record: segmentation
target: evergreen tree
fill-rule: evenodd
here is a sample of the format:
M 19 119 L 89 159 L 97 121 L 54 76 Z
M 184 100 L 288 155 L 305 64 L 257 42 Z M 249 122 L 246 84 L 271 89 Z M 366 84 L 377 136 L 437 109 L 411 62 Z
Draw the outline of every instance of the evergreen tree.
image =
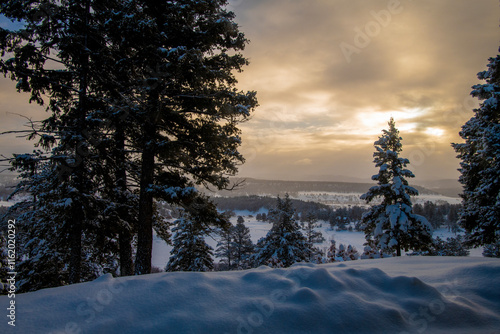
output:
M 63 285 L 70 282 L 70 272 L 68 266 L 71 254 L 68 249 L 71 234 L 69 230 L 71 225 L 66 222 L 72 219 L 70 208 L 72 204 L 71 192 L 74 191 L 68 183 L 60 181 L 57 176 L 58 171 L 53 161 L 46 159 L 42 151 L 36 151 L 32 154 L 17 155 L 13 163 L 14 167 L 21 172 L 21 179 L 11 197 L 17 200 L 4 217 L 17 217 L 17 239 L 19 259 L 16 263 L 16 269 L 18 273 L 19 291 L 33 291 L 38 289 Z M 101 219 L 96 219 L 86 223 L 85 234 L 82 238 L 82 246 L 81 279 L 85 281 L 92 280 L 107 272 L 116 274 L 118 270 L 116 261 L 117 245 L 112 233 L 103 228 Z M 103 211 L 104 207 L 100 201 L 93 201 L 98 206 L 94 209 Z
M 268 219 L 272 222 L 272 227 L 265 237 L 260 240 L 257 245 L 257 252 L 255 255 L 255 261 L 257 265 L 269 265 L 279 267 L 288 267 L 297 262 L 308 261 L 312 250 L 308 247 L 307 240 L 301 232 L 300 227 L 293 217 L 295 211 L 292 206 L 289 196 L 286 194 L 283 200 L 278 196 L 277 201 L 277 206 L 269 211 Z
M 237 219 L 237 225 L 238 223 L 240 224 L 244 224 L 244 218 L 242 216 L 238 216 Z
M 335 257 L 337 256 L 337 252 L 336 241 L 333 239 L 331 239 L 330 242 L 330 247 L 328 248 L 326 262 L 335 262 Z
M 414 252 L 409 255 L 437 256 L 468 256 L 470 252 L 469 247 L 464 244 L 464 238 L 460 235 L 455 238 L 448 238 L 444 240 L 439 237 L 434 238 L 432 244 L 427 251 Z
M 368 192 L 360 197 L 368 203 L 377 198 L 382 198 L 382 203 L 378 205 L 373 205 L 369 211 L 362 216 L 363 220 L 366 242 L 375 241 L 376 246 L 384 251 L 391 250 L 396 251 L 397 256 L 401 256 L 401 249 L 413 249 L 417 250 L 424 249 L 431 243 L 432 230 L 430 225 L 424 217 L 417 215 L 412 212 L 411 196 L 419 195 L 415 188 L 409 186 L 406 178 L 411 178 L 415 175 L 406 168 L 409 159 L 400 158 L 399 154 L 402 150 L 401 138 L 392 117 L 389 122 L 389 130 L 383 130 L 383 135 L 374 143 L 376 150 L 374 154 L 374 162 L 379 171 L 377 175 L 372 176 L 372 180 L 377 181 L 377 186 L 370 188 Z
M 184 215 L 173 224 L 177 225 L 171 230 L 174 232 L 173 243 L 173 247 L 169 261 L 165 269 L 167 271 L 196 271 L 201 272 L 213 270 L 213 249 L 205 242 L 205 238 L 207 231 L 203 223 L 194 219 L 188 215 Z
M 24 191 L 32 191 L 26 185 L 36 179 L 44 178 L 42 183 L 51 186 L 55 196 L 44 198 L 52 203 L 39 201 L 35 195 L 32 205 L 25 205 L 26 213 L 40 224 L 56 224 L 52 227 L 35 229 L 29 228 L 35 238 L 47 239 L 39 232 L 53 228 L 63 232 L 53 235 L 51 240 L 64 254 L 68 254 L 69 276 L 64 282 L 74 283 L 93 277 L 92 271 L 99 258 L 89 254 L 89 249 L 93 251 L 100 247 L 103 251 L 96 254 L 108 254 L 109 247 L 120 234 L 120 260 L 131 257 L 131 231 L 127 235 L 125 244 L 122 226 L 127 225 L 130 231 L 133 218 L 125 217 L 123 206 L 133 207 L 132 203 L 115 193 L 118 187 L 123 194 L 122 182 L 126 178 L 117 176 L 112 182 L 108 176 L 114 173 L 109 167 L 109 153 L 102 150 L 108 146 L 106 131 L 110 130 L 102 111 L 111 111 L 112 96 L 110 89 L 114 86 L 114 65 L 120 57 L 113 57 L 113 48 L 107 35 L 107 26 L 118 22 L 109 19 L 121 6 L 120 2 L 112 1 L 32 1 L 17 1 L 5 1 L 0 4 L 0 12 L 9 19 L 22 21 L 23 27 L 16 31 L 0 30 L 0 48 L 2 52 L 1 71 L 15 81 L 19 92 L 30 92 L 30 101 L 46 106 L 51 115 L 31 131 L 30 139 L 40 138 L 39 145 L 46 150 L 44 157 L 34 159 L 28 155 L 17 155 L 12 161 L 14 168 L 23 173 L 23 166 L 37 159 L 50 160 L 43 173 L 24 174 L 23 184 L 18 187 Z M 61 203 L 66 203 L 64 211 L 56 210 Z M 40 266 L 44 266 L 43 262 L 46 257 L 39 254 Z M 121 212 L 117 219 L 113 219 L 115 209 Z M 122 272 L 130 272 L 122 262 Z M 101 187 L 111 184 L 117 187 Z M 129 253 L 125 257 L 124 250 Z
M 461 175 L 459 181 L 463 186 L 462 201 L 463 207 L 460 213 L 459 224 L 465 229 L 468 236 L 467 244 L 475 247 L 500 242 L 500 203 L 498 199 L 500 195 L 500 109 L 499 101 L 500 93 L 500 54 L 493 58 L 489 58 L 488 70 L 478 73 L 478 79 L 487 81 L 486 83 L 474 85 L 471 95 L 482 101 L 479 108 L 474 109 L 474 116 L 463 125 L 460 135 L 466 142 L 451 144 L 458 154 L 457 158 L 461 159 L 460 168 Z
M 448 228 L 448 231 L 457 234 L 458 231 L 459 233 L 459 229 L 458 218 L 459 220 L 458 210 L 455 206 L 450 206 L 446 219 L 446 224 Z
M 161 2 L 148 0 L 128 2 L 122 10 L 114 14 L 123 23 L 114 35 L 110 31 L 110 37 L 114 44 L 125 44 L 127 55 L 120 63 L 118 70 L 126 75 L 127 89 L 126 95 L 136 105 L 130 115 L 139 126 L 131 141 L 140 153 L 139 162 L 139 200 L 137 252 L 135 267 L 135 274 L 149 273 L 151 268 L 153 204 L 156 197 L 174 205 L 189 206 L 195 191 L 195 184 L 202 184 L 220 189 L 230 187 L 229 177 L 236 173 L 237 165 L 245 161 L 238 151 L 241 140 L 237 125 L 248 118 L 256 103 L 255 92 L 238 92 L 235 88 L 236 80 L 232 71 L 241 71 L 248 61 L 239 53 L 248 42 L 234 22 L 234 14 L 225 10 L 226 0 L 212 0 L 202 1 L 190 0 Z M 123 36 L 128 36 L 123 43 Z
M 233 230 L 232 239 L 232 247 L 234 263 L 234 267 L 237 269 L 247 269 L 251 267 L 251 257 L 254 252 L 254 245 L 250 237 L 250 229 L 244 225 L 244 220 L 240 215 Z
M 362 255 L 359 257 L 362 259 L 370 259 L 387 258 L 396 256 L 396 254 L 392 249 L 388 249 L 382 250 L 377 246 L 374 240 L 369 240 L 368 242 L 364 243 L 364 251 Z
M 232 270 L 234 266 L 234 260 L 233 256 L 234 254 L 233 243 L 232 243 L 234 231 L 234 226 L 231 225 L 228 229 L 222 229 L 219 231 L 220 239 L 217 244 L 217 249 L 216 247 L 215 255 L 221 259 L 220 263 L 221 262 L 224 266 L 226 270 Z
M 65 212 L 71 200 L 57 202 L 57 197 L 62 196 L 61 192 L 68 192 L 61 186 L 54 190 L 49 180 L 55 171 L 49 163 L 42 162 L 40 150 L 32 154 L 18 155 L 13 163 L 21 172 L 20 176 L 21 180 L 9 199 L 15 198 L 20 195 L 22 199 L 9 208 L 8 213 L 2 218 L 15 217 L 17 221 L 16 242 L 20 247 L 16 251 L 22 256 L 22 260 L 16 263 L 16 270 L 18 274 L 18 288 L 21 292 L 37 290 L 41 288 L 58 286 L 67 283 L 69 279 L 69 273 L 66 267 L 69 262 L 69 254 L 67 246 L 67 235 L 62 228 L 68 216 Z M 54 217 L 60 221 L 52 221 Z
M 337 256 L 336 260 L 337 259 L 340 261 L 346 261 L 347 259 L 347 255 L 345 246 L 342 244 L 340 244 L 338 248 Z
M 361 254 L 361 259 L 376 259 L 381 258 L 380 252 L 375 249 L 374 249 L 368 245 L 367 244 L 364 248 L 364 251 L 362 255 Z
M 443 256 L 467 256 L 470 254 L 469 247 L 464 244 L 464 238 L 460 235 L 454 238 L 447 238 L 446 241 L 443 240 L 438 237 L 434 240 L 433 247 L 431 250 L 432 255 Z
M 317 259 L 322 257 L 322 252 L 318 248 L 313 245 L 316 243 L 321 243 L 325 240 L 321 232 L 314 230 L 318 227 L 316 216 L 312 212 L 308 212 L 305 216 L 305 224 L 303 228 L 308 247 L 312 251 L 309 255 L 309 262 L 313 262 Z
M 485 245 L 482 255 L 485 257 L 489 257 L 500 258 L 500 242 L 495 243 L 497 244 L 491 244 Z
M 354 246 L 350 245 L 348 245 L 346 255 L 346 260 L 349 261 L 357 260 L 361 257 L 360 256 L 357 250 Z

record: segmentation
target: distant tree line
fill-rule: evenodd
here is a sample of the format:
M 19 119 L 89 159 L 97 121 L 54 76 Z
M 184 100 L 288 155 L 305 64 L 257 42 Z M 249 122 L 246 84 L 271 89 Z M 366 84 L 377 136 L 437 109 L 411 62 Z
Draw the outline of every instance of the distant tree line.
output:
M 434 229 L 440 228 L 441 226 L 446 225 L 450 232 L 458 233 L 460 230 L 458 223 L 459 215 L 462 205 L 460 204 L 438 203 L 437 204 L 430 201 L 426 201 L 423 205 L 421 204 L 414 204 L 413 209 L 415 213 L 424 216 L 430 222 Z
M 261 209 L 269 210 L 275 206 L 276 198 L 268 196 L 248 195 L 250 196 L 224 197 L 214 197 L 213 201 L 221 211 L 230 211 L 247 210 L 251 212 L 257 212 Z M 296 211 L 299 213 L 311 211 L 318 212 L 322 210 L 330 210 L 327 205 L 315 202 L 304 201 L 296 199 L 290 199 L 290 200 Z
M 319 220 L 329 222 L 331 226 L 341 226 L 352 223 L 357 223 L 361 221 L 363 214 L 369 210 L 367 207 L 354 205 L 354 206 L 333 207 L 320 203 L 295 199 L 290 199 L 295 209 L 297 221 L 305 221 L 306 214 L 311 213 Z M 439 228 L 444 225 L 448 226 L 452 232 L 458 232 L 457 220 L 461 205 L 459 204 L 451 204 L 444 202 L 437 204 L 427 200 L 424 204 L 414 204 L 413 209 L 415 213 L 426 217 L 435 229 Z M 251 212 L 258 212 L 263 209 L 267 211 L 275 205 L 275 197 L 251 195 L 249 196 L 225 197 L 217 197 L 213 200 L 219 210 L 231 212 L 238 211 L 247 210 Z M 267 221 L 267 212 L 256 213 L 257 220 L 262 221 Z

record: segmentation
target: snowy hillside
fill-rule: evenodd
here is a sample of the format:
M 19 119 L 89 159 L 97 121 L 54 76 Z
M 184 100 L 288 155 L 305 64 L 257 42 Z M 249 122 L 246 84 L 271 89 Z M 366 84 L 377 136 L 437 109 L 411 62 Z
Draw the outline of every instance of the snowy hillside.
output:
M 119 278 L 104 276 L 92 282 L 16 295 L 16 328 L 9 326 L 5 318 L 0 324 L 0 333 L 104 333 L 108 334 L 165 333 L 409 333 L 500 333 L 500 260 L 487 258 L 403 257 L 320 265 L 298 264 L 286 269 L 272 269 L 265 267 L 244 271 L 200 273 L 165 273 Z M 2 295 L 0 303 L 5 314 L 9 299 Z

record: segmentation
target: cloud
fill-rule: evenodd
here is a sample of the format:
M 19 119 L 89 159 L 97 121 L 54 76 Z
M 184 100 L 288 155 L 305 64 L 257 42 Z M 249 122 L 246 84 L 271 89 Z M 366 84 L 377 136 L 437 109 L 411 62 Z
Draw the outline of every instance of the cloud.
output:
M 474 2 L 464 0 L 422 1 L 401 0 L 398 12 L 392 13 L 388 22 L 377 21 L 376 16 L 388 12 L 389 1 L 325 1 L 262 0 L 242 2 L 235 11 L 242 30 L 252 41 L 244 53 L 250 58 L 250 65 L 239 78 L 243 89 L 257 90 L 260 105 L 253 119 L 244 126 L 244 143 L 272 159 L 270 152 L 281 152 L 290 165 L 298 154 L 307 148 L 308 157 L 315 153 L 320 159 L 314 161 L 314 168 L 327 164 L 325 156 L 335 151 L 337 161 L 349 156 L 345 163 L 353 164 L 372 159 L 366 155 L 392 115 L 395 119 L 408 149 L 419 150 L 422 145 L 433 142 L 436 148 L 431 152 L 427 150 L 425 162 L 416 167 L 425 173 L 424 177 L 457 175 L 456 168 L 458 163 L 449 142 L 460 141 L 458 133 L 462 124 L 472 116 L 472 108 L 478 104 L 469 95 L 472 85 L 480 82 L 475 75 L 486 68 L 488 58 L 495 55 L 498 49 L 498 2 L 493 0 Z M 369 40 L 348 62 L 340 47 L 341 43 L 355 44 L 357 35 L 360 31 L 368 36 Z M 268 163 L 270 174 L 277 165 Z
M 313 161 L 311 159 L 307 158 L 306 159 L 302 159 L 294 162 L 293 164 L 299 166 L 308 166 L 313 164 Z

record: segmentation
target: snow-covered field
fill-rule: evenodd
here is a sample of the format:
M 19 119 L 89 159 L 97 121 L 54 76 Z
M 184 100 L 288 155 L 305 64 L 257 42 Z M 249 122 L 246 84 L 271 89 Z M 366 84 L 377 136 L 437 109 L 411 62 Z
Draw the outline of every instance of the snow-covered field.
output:
M 366 207 L 370 206 L 365 201 L 360 199 L 361 193 L 326 192 L 316 191 L 309 191 L 305 192 L 300 192 L 291 198 L 315 202 L 337 207 L 341 206 L 356 205 Z M 413 204 L 422 204 L 428 201 L 435 203 L 461 204 L 461 198 L 456 197 L 452 197 L 436 194 L 421 194 L 412 199 Z M 375 199 L 372 203 L 378 203 Z
M 325 241 L 321 244 L 314 245 L 324 251 L 329 248 L 331 239 L 336 241 L 337 249 L 340 244 L 344 244 L 346 247 L 350 244 L 356 248 L 360 254 L 363 252 L 365 240 L 364 233 L 360 232 L 340 231 L 332 230 L 328 222 L 319 221 L 321 227 L 316 230 L 322 232 Z M 256 213 L 247 211 L 236 211 L 236 216 L 231 218 L 231 222 L 235 225 L 237 216 L 241 216 L 245 219 L 245 224 L 250 230 L 252 242 L 256 243 L 260 238 L 265 236 L 271 227 L 271 223 L 265 222 L 257 221 L 255 217 Z M 164 241 L 155 236 L 154 237 L 152 265 L 164 270 L 170 256 L 170 251 L 172 247 L 167 245 Z M 433 236 L 436 237 L 438 236 L 445 240 L 449 237 L 455 237 L 455 234 L 448 232 L 446 228 L 442 228 L 433 232 Z M 217 235 L 206 238 L 208 244 L 215 249 L 217 244 Z M 471 257 L 482 257 L 482 248 L 471 249 L 470 254 Z M 265 212 L 263 209 L 257 213 Z
M 16 312 L 15 327 L 8 326 L 7 309 L 9 301 L 7 296 L 0 296 L 0 308 L 4 314 L 0 323 L 0 333 L 104 333 L 108 334 L 167 333 L 247 333 L 426 333 L 467 333 L 500 334 L 500 260 L 488 258 L 424 257 L 402 257 L 318 265 L 298 264 L 286 269 L 272 269 L 265 267 L 244 271 L 200 273 L 165 273 L 117 278 L 107 275 L 91 282 L 17 295 L 15 299 Z

